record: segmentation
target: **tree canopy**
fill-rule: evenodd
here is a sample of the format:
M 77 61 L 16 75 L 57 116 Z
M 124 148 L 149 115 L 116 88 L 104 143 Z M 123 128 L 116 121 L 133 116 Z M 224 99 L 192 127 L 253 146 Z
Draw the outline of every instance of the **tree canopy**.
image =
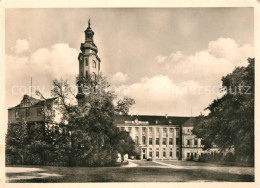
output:
M 236 67 L 234 71 L 226 76 L 222 77 L 222 92 L 225 94 L 220 98 L 215 100 L 206 108 L 210 113 L 206 116 L 201 115 L 197 118 L 193 132 L 195 134 L 199 137 L 203 138 L 205 142 L 205 149 L 210 148 L 214 143 L 223 150 L 234 148 L 236 156 L 245 157 L 249 157 L 252 161 L 254 158 L 254 90 L 254 59 L 248 58 L 248 66 L 244 67 Z

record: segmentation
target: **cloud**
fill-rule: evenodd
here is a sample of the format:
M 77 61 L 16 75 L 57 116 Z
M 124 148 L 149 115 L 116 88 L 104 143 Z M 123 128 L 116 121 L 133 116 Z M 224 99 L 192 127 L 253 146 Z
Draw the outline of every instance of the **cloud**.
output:
M 196 52 L 193 54 L 184 54 L 178 51 L 171 54 L 164 58 L 164 61 L 160 61 L 161 65 L 159 66 L 163 66 L 165 74 L 170 75 L 173 80 L 177 83 L 183 81 L 194 80 L 201 84 L 213 85 L 221 82 L 221 77 L 231 72 L 237 66 L 246 66 L 248 57 L 254 57 L 254 51 L 253 47 L 247 44 L 241 45 L 234 40 L 230 38 L 220 38 L 214 41 L 209 41 L 207 49 Z M 155 58 L 158 60 L 158 56 Z
M 194 80 L 187 81 L 176 84 L 167 76 L 162 75 L 158 75 L 150 78 L 145 77 L 140 79 L 140 82 L 134 83 L 133 84 L 120 86 L 117 92 L 118 98 L 122 98 L 123 96 L 127 96 L 135 99 L 136 103 L 131 112 L 134 113 L 145 114 L 162 115 L 166 113 L 170 115 L 183 116 L 188 116 L 187 111 L 190 112 L 193 107 L 193 114 L 198 114 L 215 98 L 221 95 L 219 89 L 220 85 L 214 90 L 211 88 L 202 86 Z
M 28 49 L 29 51 L 29 46 L 30 46 L 28 41 L 24 39 L 19 39 L 15 41 L 17 42 L 16 43 L 15 46 L 11 47 L 11 48 L 14 52 L 15 54 L 19 54 L 27 51 Z
M 158 64 L 156 64 L 158 70 L 162 73 L 154 76 L 141 78 L 139 82 L 128 85 L 121 86 L 120 91 L 121 91 L 120 95 L 126 95 L 135 99 L 136 103 L 133 112 L 141 114 L 153 114 L 162 115 L 166 113 L 174 115 L 187 116 L 187 112 L 193 111 L 193 115 L 199 115 L 214 99 L 223 95 L 220 91 L 221 83 L 221 78 L 227 74 L 232 72 L 236 66 L 247 66 L 247 57 L 254 57 L 254 51 L 252 46 L 246 44 L 242 45 L 230 38 L 221 38 L 209 42 L 207 49 L 198 51 L 193 54 L 184 54 L 179 51 L 170 53 L 168 56 L 157 55 L 156 58 Z
M 11 104 L 6 104 L 9 106 L 17 105 L 15 104 L 21 99 L 22 95 L 28 93 L 28 88 L 30 85 L 30 78 L 33 77 L 33 85 L 38 87 L 38 89 L 42 90 L 45 96 L 50 96 L 50 92 L 52 81 L 56 78 L 60 78 L 67 79 L 73 86 L 75 83 L 75 77 L 78 73 L 78 62 L 77 57 L 79 52 L 75 48 L 70 48 L 68 44 L 64 43 L 55 44 L 48 48 L 42 48 L 35 51 L 28 56 L 23 55 L 11 54 L 6 54 L 6 85 L 7 101 Z M 15 94 L 12 89 L 16 86 L 22 87 L 23 87 L 22 92 L 18 91 L 17 87 L 16 87 Z
M 234 40 L 230 38 L 220 38 L 215 41 L 212 41 L 208 43 L 208 51 L 213 55 L 218 58 L 224 58 L 228 60 L 232 63 L 236 65 L 244 65 L 242 64 L 241 63 L 241 59 L 243 58 L 247 59 L 247 57 L 252 57 L 253 55 L 254 50 L 253 47 L 247 44 L 243 45 L 241 45 Z
M 110 80 L 113 84 L 123 83 L 127 81 L 128 79 L 128 75 L 121 72 L 118 72 L 114 74 Z
M 158 55 L 156 58 L 157 63 L 161 64 L 162 63 L 166 60 L 167 56 L 164 56 Z

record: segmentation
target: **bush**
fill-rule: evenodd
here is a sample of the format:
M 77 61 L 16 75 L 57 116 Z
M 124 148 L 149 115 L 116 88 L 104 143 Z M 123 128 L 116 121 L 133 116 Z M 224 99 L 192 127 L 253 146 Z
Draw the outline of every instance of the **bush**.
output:
M 224 161 L 227 162 L 235 162 L 236 158 L 234 154 L 230 152 L 229 153 L 228 152 L 224 158 Z

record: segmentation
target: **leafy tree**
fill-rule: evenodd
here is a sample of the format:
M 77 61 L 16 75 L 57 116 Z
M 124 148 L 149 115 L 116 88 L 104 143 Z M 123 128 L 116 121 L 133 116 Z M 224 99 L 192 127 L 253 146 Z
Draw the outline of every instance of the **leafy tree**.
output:
M 6 161 L 7 161 L 12 164 L 18 164 L 16 163 L 24 164 L 24 158 L 26 154 L 26 150 L 25 150 L 27 143 L 27 139 L 26 141 L 27 136 L 27 132 L 26 128 L 27 126 L 26 122 L 22 122 L 21 124 L 13 124 L 8 126 L 8 129 L 6 137 Z
M 252 162 L 254 158 L 254 63 L 254 59 L 248 58 L 248 67 L 238 67 L 231 73 L 222 78 L 222 90 L 225 94 L 220 98 L 215 100 L 206 108 L 211 112 L 206 116 L 201 115 L 197 118 L 195 124 L 193 131 L 197 136 L 203 138 L 206 144 L 204 149 L 210 148 L 214 143 L 223 150 L 234 148 L 236 156 L 248 156 Z
M 123 100 L 121 100 L 117 101 L 117 104 L 115 108 L 115 112 L 119 114 L 127 115 L 129 111 L 131 106 L 135 104 L 135 103 L 134 99 L 128 97 L 124 97 Z
M 69 150 L 68 161 L 70 165 L 102 166 L 114 164 L 117 153 L 134 153 L 136 148 L 135 144 L 127 133 L 121 132 L 119 130 L 114 123 L 114 116 L 117 111 L 116 109 L 124 109 L 124 113 L 129 109 L 130 105 L 135 103 L 132 99 L 128 98 L 118 103 L 121 107 L 114 106 L 113 101 L 116 95 L 108 90 L 109 85 L 103 76 L 99 76 L 94 79 L 89 77 L 77 78 L 80 93 L 84 97 L 79 101 L 79 105 L 75 105 L 75 97 L 68 84 L 67 81 L 59 80 L 54 80 L 52 93 L 54 97 L 57 97 L 57 108 L 62 114 L 61 125 L 57 125 L 60 129 L 62 124 L 68 133 L 62 140 L 65 143 L 69 142 Z M 124 108 L 123 102 L 126 106 Z

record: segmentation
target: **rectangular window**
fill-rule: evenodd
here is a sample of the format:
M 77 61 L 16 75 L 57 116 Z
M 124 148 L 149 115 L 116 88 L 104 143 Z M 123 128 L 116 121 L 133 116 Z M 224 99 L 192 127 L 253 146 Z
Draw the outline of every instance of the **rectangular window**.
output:
M 19 110 L 15 111 L 15 118 L 19 118 L 19 111 L 17 111 Z
M 172 152 L 171 150 L 169 154 L 171 158 L 173 155 L 172 156 Z
M 173 138 L 169 138 L 169 145 L 173 145 Z
M 156 157 L 159 157 L 159 152 L 157 151 L 156 153 Z
M 161 144 L 166 145 L 166 138 L 163 138 L 163 143 Z
M 152 132 L 152 127 L 149 127 L 149 132 Z
M 156 145 L 159 145 L 159 138 L 156 138 Z
M 152 152 L 149 152 L 149 157 L 152 157 Z
M 142 144 L 145 145 L 146 143 L 146 137 L 144 136 L 142 136 Z
M 194 153 L 194 157 L 197 158 L 197 153 Z
M 163 151 L 163 157 L 166 157 L 166 153 L 167 152 Z
M 179 145 L 179 138 L 176 138 L 176 145 Z
M 146 135 L 146 127 L 142 127 L 142 135 Z
M 88 66 L 89 62 L 88 63 L 88 58 L 85 59 L 86 62 L 86 66 Z
M 152 138 L 149 138 L 149 145 L 152 145 Z
M 29 115 L 29 109 L 26 109 L 26 117 L 30 116 Z
M 187 153 L 187 158 L 191 157 L 190 156 L 190 153 Z
M 190 144 L 190 140 L 187 140 L 187 144 L 189 147 Z
M 194 145 L 198 145 L 198 140 L 196 138 L 194 141 Z
M 179 155 L 179 151 L 176 151 L 176 156 L 178 159 Z

